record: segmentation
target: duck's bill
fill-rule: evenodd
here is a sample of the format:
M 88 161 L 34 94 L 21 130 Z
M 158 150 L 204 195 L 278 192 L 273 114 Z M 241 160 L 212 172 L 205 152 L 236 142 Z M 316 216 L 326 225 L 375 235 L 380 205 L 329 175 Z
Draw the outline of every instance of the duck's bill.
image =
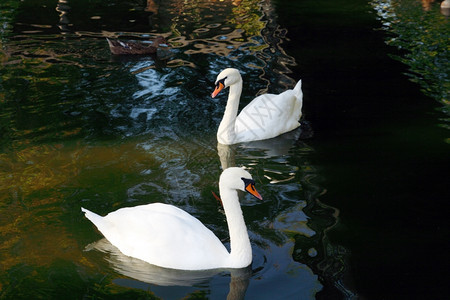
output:
M 262 200 L 262 196 L 259 193 L 255 188 L 254 184 L 248 184 L 245 188 L 246 191 L 260 200 Z
M 222 82 L 218 82 L 218 83 L 215 88 L 215 89 L 212 94 L 211 93 L 212 98 L 216 97 L 219 92 L 224 88 L 224 84 Z

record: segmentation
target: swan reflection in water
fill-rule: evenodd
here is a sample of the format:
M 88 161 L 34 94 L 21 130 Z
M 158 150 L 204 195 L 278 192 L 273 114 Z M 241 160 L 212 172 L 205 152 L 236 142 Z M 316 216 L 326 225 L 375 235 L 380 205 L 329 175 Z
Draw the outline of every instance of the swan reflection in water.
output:
M 236 166 L 235 156 L 237 147 L 244 149 L 253 149 L 262 152 L 258 158 L 265 159 L 276 157 L 280 157 L 289 155 L 290 150 L 299 143 L 304 144 L 301 140 L 304 136 L 309 137 L 312 135 L 311 130 L 308 125 L 302 126 L 292 131 L 283 134 L 274 138 L 237 144 L 229 145 L 218 143 L 217 148 L 221 164 L 223 170 L 227 168 Z M 310 146 L 304 145 L 307 149 Z
M 194 271 L 188 271 L 164 268 L 150 264 L 139 259 L 127 256 L 123 254 L 105 238 L 93 243 L 86 247 L 86 251 L 96 250 L 109 255 L 104 256 L 106 260 L 116 272 L 127 277 L 138 281 L 142 283 L 152 284 L 162 286 L 185 286 L 183 287 L 198 285 L 209 281 L 214 276 L 221 273 L 229 271 L 231 276 L 230 287 L 227 299 L 232 300 L 244 299 L 245 293 L 247 289 L 252 272 L 251 265 L 245 268 L 239 269 L 218 269 Z

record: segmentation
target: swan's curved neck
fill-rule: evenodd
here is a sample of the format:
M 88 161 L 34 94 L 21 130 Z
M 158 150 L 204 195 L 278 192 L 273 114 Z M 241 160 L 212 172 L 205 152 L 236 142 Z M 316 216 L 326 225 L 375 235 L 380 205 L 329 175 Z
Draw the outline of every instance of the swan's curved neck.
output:
M 238 194 L 237 190 L 230 189 L 220 184 L 220 192 L 226 216 L 230 238 L 230 246 L 231 250 L 230 255 L 230 262 L 233 267 L 239 268 L 248 266 L 252 260 L 252 253 L 251 246 L 242 211 L 240 206 Z
M 233 143 L 236 134 L 235 131 L 235 123 L 239 106 L 240 97 L 242 92 L 243 83 L 241 78 L 239 81 L 234 84 L 230 86 L 230 89 L 226 107 L 223 117 L 218 129 L 217 136 L 219 143 L 225 144 L 229 144 Z

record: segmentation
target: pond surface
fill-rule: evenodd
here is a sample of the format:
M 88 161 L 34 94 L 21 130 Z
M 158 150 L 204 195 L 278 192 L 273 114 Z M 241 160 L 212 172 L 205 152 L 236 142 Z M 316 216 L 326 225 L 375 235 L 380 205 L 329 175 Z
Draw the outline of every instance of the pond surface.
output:
M 448 50 L 448 21 L 435 2 L 403 1 L 281 1 L 176 1 L 26 0 L 19 2 L 4 0 L 0 6 L 0 61 L 0 299 L 78 299 L 83 298 L 122 299 L 151 298 L 173 299 L 326 299 L 434 298 L 446 295 L 448 221 L 443 209 L 448 198 Z M 252 173 L 263 202 L 242 196 L 241 202 L 253 249 L 253 264 L 247 270 L 220 270 L 216 272 L 177 272 L 158 268 L 124 256 L 110 245 L 81 213 L 81 205 L 102 215 L 123 207 L 158 202 L 174 204 L 200 219 L 227 245 L 228 235 L 224 214 L 211 192 L 218 192 L 218 178 L 224 165 L 244 166 Z M 240 69 L 244 79 L 241 108 L 260 93 L 281 93 L 302 78 L 304 99 L 301 129 L 262 143 L 249 143 L 225 147 L 217 144 L 216 134 L 226 103 L 226 93 L 211 99 L 217 73 L 228 66 Z M 161 35 L 167 38 L 172 49 L 154 56 L 111 56 L 105 37 L 144 40 Z

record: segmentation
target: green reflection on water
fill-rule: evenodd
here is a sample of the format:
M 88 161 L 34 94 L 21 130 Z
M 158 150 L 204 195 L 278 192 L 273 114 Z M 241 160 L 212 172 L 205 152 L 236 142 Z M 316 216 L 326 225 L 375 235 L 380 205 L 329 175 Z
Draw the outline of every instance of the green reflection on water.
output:
M 448 97 L 450 89 L 449 66 L 450 57 L 449 52 L 450 48 L 449 39 L 450 25 L 447 17 L 442 14 L 439 6 L 440 2 L 432 3 L 427 1 L 407 0 L 388 1 L 376 0 L 371 3 L 379 15 L 382 19 L 384 27 L 390 34 L 390 38 L 386 43 L 404 51 L 401 55 L 394 56 L 396 59 L 404 63 L 410 67 L 410 71 L 409 75 L 412 81 L 419 83 L 422 87 L 422 91 L 427 95 L 435 99 L 444 105 L 444 111 L 450 115 L 450 101 Z M 450 128 L 448 124 L 448 119 L 446 127 Z

